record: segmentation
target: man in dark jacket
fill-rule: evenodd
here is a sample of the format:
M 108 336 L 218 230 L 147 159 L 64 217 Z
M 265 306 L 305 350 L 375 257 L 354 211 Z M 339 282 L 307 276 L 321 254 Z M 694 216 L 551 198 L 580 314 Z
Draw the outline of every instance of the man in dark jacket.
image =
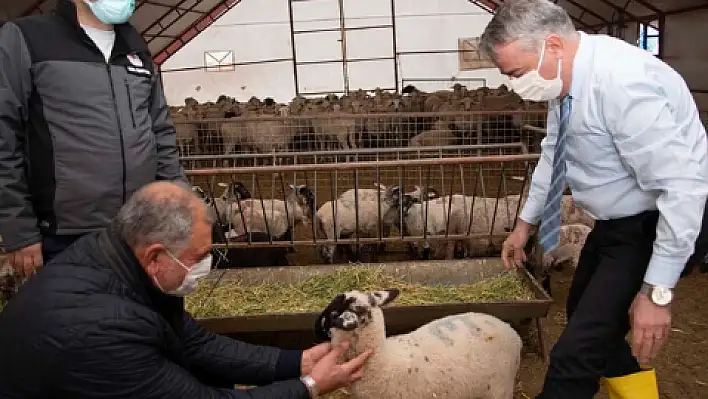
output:
M 146 398 L 165 399 L 242 398 L 285 399 L 307 398 L 345 386 L 363 376 L 363 365 L 370 351 L 345 364 L 336 364 L 346 345 L 330 349 L 328 344 L 319 345 L 302 352 L 251 345 L 204 331 L 184 309 L 183 296 L 194 290 L 196 280 L 208 273 L 210 268 L 211 222 L 206 205 L 186 187 L 170 182 L 155 182 L 143 187 L 129 199 L 107 229 L 85 235 L 30 278 L 0 314 L 0 398 Z M 234 390 L 234 384 L 261 386 L 248 390 Z
M 134 8 L 134 0 L 58 0 L 54 13 L 27 17 L 5 22 L 0 30 L 0 232 L 3 248 L 15 270 L 25 277 L 83 234 L 105 227 L 130 195 L 141 186 L 152 181 L 183 179 L 183 171 L 179 165 L 175 133 L 159 74 L 144 40 L 127 21 Z

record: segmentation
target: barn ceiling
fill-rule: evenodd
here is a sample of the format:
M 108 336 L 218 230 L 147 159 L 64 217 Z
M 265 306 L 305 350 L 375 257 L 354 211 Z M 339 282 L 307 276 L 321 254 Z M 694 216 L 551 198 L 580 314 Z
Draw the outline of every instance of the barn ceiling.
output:
M 236 6 L 241 0 L 136 0 L 136 11 L 131 21 L 146 39 L 157 63 L 163 62 L 227 11 Z M 556 0 L 557 3 L 565 8 L 574 20 L 577 28 L 588 31 L 595 31 L 605 27 L 623 22 L 641 21 L 652 22 L 661 16 L 694 11 L 701 9 L 708 9 L 708 0 Z M 0 0 L 0 18 L 9 19 L 35 13 L 44 13 L 50 11 L 57 0 Z M 504 0 L 468 0 L 492 12 Z

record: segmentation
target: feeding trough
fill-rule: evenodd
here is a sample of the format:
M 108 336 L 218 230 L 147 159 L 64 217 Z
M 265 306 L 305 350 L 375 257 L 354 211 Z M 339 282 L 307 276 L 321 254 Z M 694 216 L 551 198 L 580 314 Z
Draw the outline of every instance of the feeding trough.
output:
M 499 258 L 479 258 L 477 259 L 355 264 L 297 266 L 215 270 L 201 281 L 199 292 L 187 300 L 187 308 L 202 326 L 213 332 L 229 335 L 287 332 L 312 333 L 317 316 L 338 291 L 332 287 L 323 287 L 327 281 L 351 289 L 366 289 L 366 286 L 381 285 L 375 288 L 387 288 L 386 284 L 403 284 L 401 298 L 384 309 L 387 331 L 411 330 L 435 319 L 462 312 L 480 312 L 489 314 L 511 323 L 533 319 L 537 321 L 547 315 L 552 300 L 535 279 L 525 270 L 508 272 Z M 356 279 L 342 283 L 336 281 L 336 275 L 343 275 L 354 268 L 360 271 L 368 269 L 382 278 L 380 284 L 364 281 L 357 283 Z M 513 283 L 522 285 L 524 299 L 509 299 L 506 294 L 492 291 L 510 283 L 510 274 L 514 279 Z M 229 297 L 238 300 L 238 309 L 228 308 Z M 426 301 L 426 288 L 440 297 Z M 465 296 L 495 298 L 490 300 L 464 300 Z M 311 302 L 304 305 L 295 299 L 296 295 Z M 407 291 L 417 299 L 406 302 Z M 269 300 L 278 302 L 271 305 L 264 302 Z M 474 289 L 488 292 L 475 293 Z M 447 296 L 455 298 L 445 302 Z M 284 291 L 296 293 L 286 295 Z M 540 340 L 540 350 L 544 350 Z

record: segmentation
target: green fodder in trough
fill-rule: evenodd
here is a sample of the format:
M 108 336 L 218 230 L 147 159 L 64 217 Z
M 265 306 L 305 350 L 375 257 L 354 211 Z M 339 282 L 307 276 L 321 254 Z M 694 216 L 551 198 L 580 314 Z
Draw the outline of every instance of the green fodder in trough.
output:
M 309 277 L 297 283 L 291 284 L 278 282 L 253 285 L 246 285 L 238 281 L 226 281 L 213 288 L 214 281 L 205 280 L 199 284 L 196 292 L 186 298 L 186 308 L 195 318 L 223 317 L 261 314 L 315 312 L 321 312 L 336 295 L 352 290 L 368 291 L 395 288 L 401 289 L 401 293 L 392 306 L 497 301 L 535 300 L 534 294 L 520 277 L 516 273 L 506 272 L 497 277 L 474 283 L 456 285 L 411 283 L 402 278 L 386 273 L 380 268 L 353 266 L 335 270 L 331 273 Z

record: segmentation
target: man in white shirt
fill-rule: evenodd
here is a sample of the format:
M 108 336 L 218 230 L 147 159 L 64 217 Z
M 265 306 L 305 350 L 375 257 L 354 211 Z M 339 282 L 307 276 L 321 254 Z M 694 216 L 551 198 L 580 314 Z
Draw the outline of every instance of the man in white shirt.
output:
M 703 230 L 708 184 L 708 142 L 693 97 L 681 76 L 668 65 L 643 50 L 615 38 L 576 31 L 566 11 L 548 0 L 509 1 L 499 8 L 482 35 L 480 47 L 511 80 L 509 85 L 523 98 L 534 101 L 549 101 L 548 133 L 541 143 L 542 155 L 532 177 L 530 193 L 514 231 L 505 242 L 502 255 L 507 267 L 520 266 L 525 259 L 523 249 L 534 226 L 540 221 L 537 237 L 545 252 L 557 247 L 560 222 L 560 199 L 567 183 L 576 203 L 596 219 L 596 224 L 585 243 L 567 302 L 568 324 L 553 349 L 543 390 L 537 398 L 591 399 L 599 389 L 599 380 L 604 379 L 613 398 L 659 398 L 654 370 L 646 366 L 666 341 L 670 330 L 672 291 L 686 266 L 692 266 L 705 255 L 707 234 Z M 631 345 L 624 339 L 631 327 Z

